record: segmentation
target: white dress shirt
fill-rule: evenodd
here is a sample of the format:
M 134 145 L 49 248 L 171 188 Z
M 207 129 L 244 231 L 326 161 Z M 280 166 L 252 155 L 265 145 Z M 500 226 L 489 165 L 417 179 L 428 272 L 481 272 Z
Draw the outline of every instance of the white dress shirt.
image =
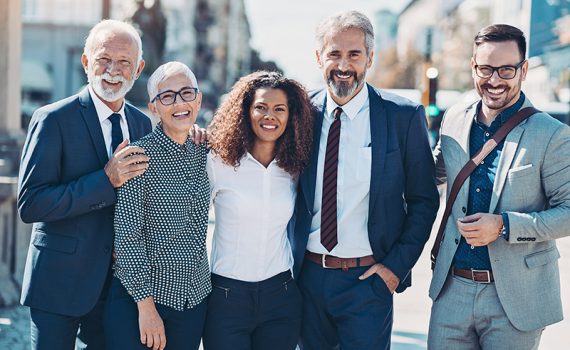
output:
M 293 262 L 291 249 L 287 236 L 286 227 L 293 213 L 296 195 L 296 180 L 273 161 L 266 168 L 248 153 L 241 159 L 240 166 L 236 168 L 223 163 L 221 158 L 210 152 L 207 161 L 207 171 L 212 191 L 211 200 L 214 206 L 216 220 L 213 238 L 211 258 L 211 268 L 213 273 L 230 278 L 250 282 L 262 281 L 292 268 Z
M 120 110 L 117 112 L 112 111 L 94 92 L 91 86 L 89 84 L 88 88 L 90 95 L 95 107 L 101 127 L 103 135 L 108 156 L 110 159 L 113 153 L 111 148 L 112 138 L 112 123 L 108 118 L 114 113 L 121 114 L 120 123 L 123 136 L 123 140 L 126 139 L 130 139 L 129 131 L 124 109 L 125 104 L 123 103 Z
M 371 149 L 370 116 L 368 92 L 366 84 L 357 95 L 344 105 L 340 106 L 343 110 L 341 117 L 341 127 L 339 145 L 337 183 L 337 231 L 338 243 L 332 251 L 328 252 L 320 242 L 321 210 L 323 173 L 325 155 L 329 129 L 333 121 L 333 112 L 338 106 L 327 91 L 326 108 L 322 126 L 319 146 L 313 215 L 307 249 L 313 253 L 326 254 L 347 258 L 367 256 L 373 253 L 369 242 L 367 225 L 368 221 L 369 199 L 371 168 Z

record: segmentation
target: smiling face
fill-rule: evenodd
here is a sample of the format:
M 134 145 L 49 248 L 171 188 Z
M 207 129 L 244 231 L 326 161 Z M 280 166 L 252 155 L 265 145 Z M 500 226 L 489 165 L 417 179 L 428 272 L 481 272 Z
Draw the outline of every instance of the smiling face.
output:
M 496 71 L 488 78 L 480 78 L 475 71 L 475 65 L 486 65 L 497 67 L 508 65 L 513 66 L 517 65 L 523 58 L 520 53 L 516 41 L 505 41 L 503 42 L 485 42 L 476 47 L 474 52 L 474 56 L 471 61 L 472 65 L 472 75 L 475 87 L 483 103 L 483 111 L 485 115 L 493 118 L 501 112 L 515 103 L 519 99 L 522 82 L 525 79 L 528 67 L 528 62 L 524 62 L 522 66 L 518 68 L 515 77 L 508 80 L 500 78 Z
M 181 97 L 177 94 L 175 103 L 165 106 L 158 98 L 151 102 L 148 106 L 152 113 L 161 120 L 164 133 L 180 145 L 186 141 L 191 126 L 195 123 L 198 112 L 200 109 L 202 96 L 199 91 L 195 100 L 188 102 L 183 101 Z M 169 90 L 177 92 L 186 87 L 194 87 L 192 82 L 184 73 L 179 73 L 168 77 L 158 84 L 158 94 Z
M 360 91 L 363 85 L 367 70 L 371 67 L 373 54 L 372 52 L 367 55 L 365 43 L 365 34 L 360 30 L 355 28 L 351 28 L 340 32 L 335 32 L 327 34 L 324 38 L 322 51 L 316 51 L 317 61 L 323 72 L 323 76 L 327 83 L 329 91 L 336 103 L 340 105 L 344 105 L 354 96 Z
M 249 110 L 249 114 L 253 132 L 256 138 L 254 142 L 258 145 L 264 143 L 268 143 L 274 145 L 279 138 L 285 131 L 289 116 L 288 100 L 285 92 L 281 89 L 265 88 L 261 88 L 256 90 Z

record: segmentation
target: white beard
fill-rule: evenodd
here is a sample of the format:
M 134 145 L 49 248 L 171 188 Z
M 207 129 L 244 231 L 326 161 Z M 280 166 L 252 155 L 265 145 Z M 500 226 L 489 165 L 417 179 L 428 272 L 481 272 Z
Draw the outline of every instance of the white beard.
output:
M 134 75 L 130 80 L 126 79 L 122 76 L 117 76 L 113 77 L 107 72 L 100 75 L 96 75 L 90 70 L 88 73 L 88 81 L 91 85 L 96 94 L 102 99 L 108 102 L 113 102 L 123 98 L 131 89 L 135 82 Z M 121 88 L 116 92 L 110 89 L 105 89 L 102 84 L 103 79 L 107 81 L 116 83 L 121 81 Z

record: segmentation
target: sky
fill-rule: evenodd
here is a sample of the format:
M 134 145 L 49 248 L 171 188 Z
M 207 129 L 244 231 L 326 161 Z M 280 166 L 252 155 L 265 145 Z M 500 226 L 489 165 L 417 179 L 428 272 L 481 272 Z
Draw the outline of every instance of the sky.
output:
M 286 76 L 298 80 L 311 89 L 323 84 L 321 73 L 316 62 L 315 49 L 314 31 L 318 23 L 325 18 L 342 11 L 355 10 L 362 12 L 367 15 L 374 25 L 374 13 L 381 9 L 388 9 L 397 13 L 410 1 L 406 0 L 297 0 L 279 1 L 257 0 L 245 0 L 246 9 L 250 25 L 252 37 L 251 43 L 253 48 L 258 49 L 263 60 L 273 60 L 283 69 Z

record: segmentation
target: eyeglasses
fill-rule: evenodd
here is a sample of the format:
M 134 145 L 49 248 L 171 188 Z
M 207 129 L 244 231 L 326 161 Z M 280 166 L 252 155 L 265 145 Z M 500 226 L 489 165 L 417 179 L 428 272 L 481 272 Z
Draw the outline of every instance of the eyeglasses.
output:
M 199 92 L 198 88 L 192 87 L 185 87 L 176 92 L 171 90 L 164 91 L 158 94 L 150 101 L 153 103 L 158 99 L 164 106 L 175 104 L 177 95 L 185 102 L 190 102 L 196 99 Z
M 477 76 L 486 79 L 491 77 L 494 73 L 496 71 L 501 79 L 508 80 L 512 79 L 516 76 L 518 68 L 520 68 L 526 60 L 522 60 L 522 61 L 515 65 L 506 65 L 498 67 L 494 67 L 489 65 L 480 65 L 476 64 L 474 67 Z

